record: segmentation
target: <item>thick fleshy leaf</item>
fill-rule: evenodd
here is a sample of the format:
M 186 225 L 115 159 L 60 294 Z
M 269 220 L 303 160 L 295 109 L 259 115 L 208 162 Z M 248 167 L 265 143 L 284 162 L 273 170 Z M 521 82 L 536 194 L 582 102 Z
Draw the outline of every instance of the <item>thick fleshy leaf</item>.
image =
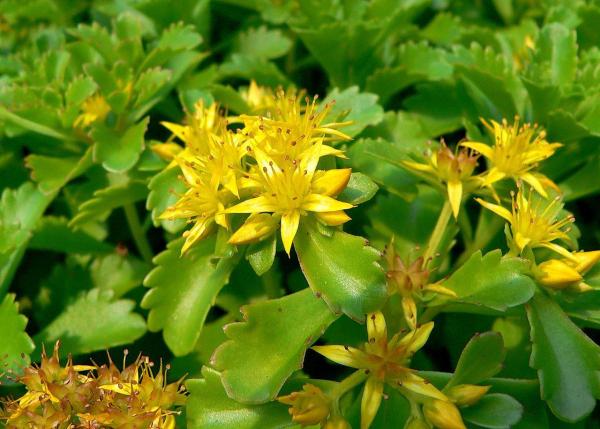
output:
M 377 192 L 379 188 L 375 182 L 366 175 L 361 173 L 352 173 L 349 181 L 346 187 L 336 199 L 355 205 L 361 204 L 373 198 Z
M 542 29 L 538 42 L 538 48 L 536 52 L 536 58 L 540 63 L 545 62 L 548 66 L 543 68 L 544 72 L 547 76 L 552 84 L 562 88 L 570 85 L 575 77 L 577 66 L 577 49 L 576 32 L 568 28 L 563 24 L 554 22 L 549 24 Z
M 92 152 L 89 148 L 82 157 L 68 157 L 62 158 L 45 156 L 32 154 L 26 158 L 26 166 L 32 170 L 32 179 L 38 183 L 39 188 L 43 193 L 48 194 L 52 193 L 58 190 L 68 182 L 80 175 L 92 165 Z
M 475 336 L 467 343 L 458 361 L 454 374 L 447 387 L 455 386 L 461 384 L 478 384 L 485 380 L 494 376 L 502 369 L 502 365 L 506 353 L 504 347 L 502 335 L 496 332 L 486 332 Z
M 93 284 L 96 288 L 110 290 L 114 293 L 114 298 L 119 298 L 133 289 L 142 285 L 143 280 L 150 268 L 148 264 L 129 254 L 114 253 L 106 255 L 94 259 L 90 267 L 90 273 Z
M 275 258 L 277 241 L 275 233 L 260 242 L 249 245 L 246 255 L 246 258 L 256 273 L 259 276 L 267 272 L 273 264 Z
M 288 52 L 292 45 L 291 41 L 279 30 L 270 30 L 263 26 L 258 28 L 251 28 L 244 32 L 239 33 L 235 51 L 248 55 L 269 59 L 281 57 Z
M 465 421 L 476 425 L 480 427 L 492 429 L 507 429 L 511 428 L 520 421 L 523 414 L 523 406 L 515 399 L 508 394 L 488 394 L 481 399 L 474 405 L 461 410 L 462 417 Z
M 5 189 L 0 199 L 0 297 L 2 297 L 8 287 L 24 253 L 32 231 L 48 205 L 53 200 L 53 195 L 46 195 L 40 192 L 32 182 L 27 182 L 16 189 Z
M 9 293 L 0 303 L 0 338 L 3 338 L 0 342 L 0 383 L 7 373 L 20 372 L 20 369 L 29 363 L 29 354 L 34 350 L 34 344 L 30 337 L 26 333 L 25 328 L 27 324 L 27 318 L 19 314 L 18 305 L 15 301 L 15 296 Z
M 145 321 L 142 316 L 134 312 L 135 302 L 128 300 L 113 301 L 113 291 L 94 289 L 83 294 L 63 311 L 59 316 L 47 325 L 34 338 L 37 348 L 36 355 L 41 349 L 41 344 L 45 345 L 49 351 L 57 340 L 61 341 L 61 355 L 88 353 L 130 343 L 141 337 L 146 331 Z
M 145 119 L 127 129 L 122 133 L 118 133 L 101 124 L 97 125 L 92 132 L 92 136 L 95 142 L 93 155 L 95 161 L 101 163 L 109 172 L 123 172 L 128 170 L 133 167 L 138 160 L 144 147 L 144 135 L 150 118 Z
M 351 125 L 341 128 L 344 133 L 352 137 L 358 135 L 368 126 L 378 124 L 383 118 L 383 108 L 377 104 L 378 97 L 374 94 L 370 93 L 360 93 L 358 86 L 353 86 L 342 91 L 335 89 L 324 99 L 323 103 L 335 102 L 328 116 L 324 119 L 324 123 L 337 121 L 340 116 L 343 121 L 352 121 Z
M 155 175 L 149 182 L 148 187 L 150 191 L 147 199 L 146 208 L 151 211 L 153 222 L 155 226 L 162 225 L 163 228 L 170 232 L 176 232 L 184 228 L 185 224 L 185 220 L 162 220 L 158 218 L 166 209 L 176 203 L 178 199 L 178 194 L 183 194 L 186 189 L 185 183 L 178 178 L 181 174 L 181 170 L 176 167 L 171 168 L 167 168 Z
M 104 242 L 99 240 L 82 230 L 74 230 L 68 226 L 68 220 L 61 217 L 47 216 L 43 217 L 34 231 L 30 244 L 31 248 L 39 250 L 48 250 L 67 253 L 81 253 L 104 254 L 113 251 L 114 247 Z
M 309 288 L 299 292 L 277 299 L 257 303 L 242 307 L 244 321 L 226 326 L 226 333 L 230 340 L 220 346 L 215 352 L 212 358 L 213 366 L 221 372 L 221 377 L 228 396 L 240 402 L 253 404 L 267 402 L 276 397 L 283 384 L 294 371 L 301 368 L 306 350 L 315 342 L 336 317 L 320 299 L 316 298 Z
M 186 381 L 186 386 L 190 394 L 186 405 L 187 425 L 188 429 L 229 429 L 233 427 L 240 429 L 269 428 L 275 429 L 289 427 L 291 423 L 291 418 L 287 411 L 288 407 L 277 402 L 273 402 L 262 405 L 246 405 L 229 398 L 221 383 L 220 374 L 211 368 L 202 367 L 202 379 L 194 379 Z
M 144 183 L 131 181 L 123 185 L 114 185 L 94 192 L 94 197 L 79 206 L 78 212 L 70 222 L 68 226 L 77 227 L 93 220 L 99 219 L 106 215 L 116 208 L 142 200 L 147 196 L 147 189 Z
M 184 355 L 192 351 L 200 335 L 206 317 L 222 287 L 228 282 L 230 274 L 235 264 L 237 257 L 226 257 L 215 261 L 215 236 L 201 241 L 190 249 L 184 256 L 180 256 L 183 239 L 179 239 L 169 243 L 168 248 L 153 260 L 157 267 L 144 279 L 144 286 L 151 288 L 142 301 L 142 307 L 150 310 L 148 318 L 148 326 L 151 331 L 163 330 L 163 336 L 171 351 L 177 356 Z
M 295 238 L 294 244 L 302 270 L 312 290 L 326 302 L 334 313 L 343 312 L 350 317 L 358 321 L 364 320 L 365 314 L 378 310 L 383 304 L 387 297 L 386 283 L 382 269 L 378 263 L 380 256 L 379 252 L 370 246 L 364 238 L 348 234 L 341 231 L 333 231 L 330 236 L 324 235 L 315 225 L 304 223 Z
M 538 370 L 542 397 L 556 416 L 568 422 L 576 422 L 591 413 L 600 397 L 600 379 L 598 375 L 600 368 L 600 348 L 577 327 L 554 301 L 539 292 L 534 297 L 527 312 L 531 328 L 531 337 L 533 345 L 530 364 L 534 368 Z
M 535 282 L 527 275 L 528 266 L 525 260 L 514 257 L 502 257 L 501 250 L 495 250 L 484 255 L 479 251 L 475 252 L 466 263 L 441 284 L 454 291 L 458 296 L 457 301 L 486 307 L 504 312 L 507 308 L 523 304 L 530 300 L 535 290 Z

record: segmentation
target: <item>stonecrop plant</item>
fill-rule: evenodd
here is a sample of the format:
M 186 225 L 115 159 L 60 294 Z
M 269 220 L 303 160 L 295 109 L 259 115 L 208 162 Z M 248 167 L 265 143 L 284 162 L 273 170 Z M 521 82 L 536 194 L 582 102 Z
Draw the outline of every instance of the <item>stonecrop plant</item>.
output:
M 12 429 L 230 429 L 324 428 L 329 429 L 518 429 L 597 428 L 600 424 L 600 346 L 600 201 L 600 3 L 593 0 L 447 0 L 176 0 L 3 0 L 0 11 L 0 426 Z

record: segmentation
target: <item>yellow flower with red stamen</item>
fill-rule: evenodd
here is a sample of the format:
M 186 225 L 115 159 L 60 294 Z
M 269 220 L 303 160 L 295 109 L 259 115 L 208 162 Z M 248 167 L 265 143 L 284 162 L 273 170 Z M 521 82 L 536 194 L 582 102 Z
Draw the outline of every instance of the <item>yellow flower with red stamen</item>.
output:
M 483 186 L 490 187 L 493 183 L 507 178 L 511 178 L 516 181 L 525 181 L 541 195 L 547 197 L 545 187 L 557 187 L 552 181 L 540 173 L 531 171 L 537 167 L 540 162 L 552 156 L 561 145 L 560 143 L 548 143 L 545 131 L 539 130 L 536 125 L 532 126 L 527 123 L 519 127 L 519 118 L 515 117 L 514 124 L 510 125 L 504 119 L 501 124 L 492 120 L 491 124 L 481 118 L 481 120 L 493 137 L 495 143 L 491 146 L 481 142 L 469 141 L 462 142 L 461 145 L 481 153 L 490 162 L 490 169 L 482 176 Z
M 367 322 L 368 340 L 361 349 L 347 346 L 336 345 L 320 346 L 314 346 L 313 350 L 339 364 L 362 370 L 367 374 L 361 405 L 361 428 L 365 429 L 369 427 L 376 415 L 382 400 L 384 387 L 386 383 L 395 388 L 405 395 L 424 403 L 430 400 L 450 401 L 445 394 L 417 374 L 409 366 L 412 356 L 425 345 L 434 326 L 433 322 L 429 322 L 402 336 L 398 333 L 389 340 L 385 320 L 381 311 L 367 315 Z
M 257 148 L 252 151 L 257 163 L 257 171 L 251 179 L 258 185 L 259 195 L 227 209 L 223 213 L 247 213 L 254 214 L 232 236 L 229 241 L 233 244 L 247 243 L 260 240 L 273 231 L 273 224 L 281 223 L 281 238 L 288 256 L 302 217 L 312 212 L 323 222 L 328 225 L 339 225 L 351 219 L 343 211 L 354 207 L 350 204 L 334 199 L 347 185 L 351 173 L 351 169 L 316 170 L 320 155 L 320 144 L 316 144 L 302 159 L 291 159 L 287 162 L 279 164 L 263 151 Z M 256 214 L 272 213 L 273 217 L 256 215 Z
M 526 196 L 524 190 L 520 187 L 517 194 L 512 196 L 512 211 L 500 205 L 493 204 L 478 198 L 476 200 L 482 205 L 507 221 L 510 226 L 509 244 L 521 254 L 526 248 L 533 249 L 542 247 L 547 248 L 573 261 L 573 255 L 566 249 L 553 241 L 560 240 L 571 241 L 567 234 L 569 230 L 568 225 L 575 221 L 573 216 L 559 217 L 563 207 L 559 197 L 554 198 L 550 202 L 532 193 L 530 187 L 528 196 Z

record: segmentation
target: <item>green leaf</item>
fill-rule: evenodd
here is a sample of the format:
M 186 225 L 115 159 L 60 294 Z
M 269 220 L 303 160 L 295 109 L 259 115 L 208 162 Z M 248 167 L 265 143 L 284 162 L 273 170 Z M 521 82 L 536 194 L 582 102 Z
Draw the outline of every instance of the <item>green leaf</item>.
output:
M 523 407 L 519 402 L 509 395 L 495 393 L 486 395 L 474 405 L 460 410 L 464 420 L 481 427 L 492 429 L 508 429 L 512 427 L 521 420 L 523 413 Z
M 276 429 L 290 426 L 291 419 L 286 406 L 277 402 L 272 402 L 262 405 L 245 405 L 229 398 L 221 383 L 220 374 L 216 371 L 207 367 L 202 367 L 202 373 L 203 379 L 194 379 L 186 381 L 186 386 L 190 394 L 186 405 L 187 425 L 188 429 L 228 429 L 234 427 L 241 429 L 269 428 Z
M 156 266 L 148 275 L 144 281 L 145 286 L 151 288 L 142 301 L 142 307 L 150 310 L 148 317 L 148 328 L 152 331 L 163 330 L 163 336 L 171 351 L 177 356 L 183 355 L 192 351 L 199 337 L 207 315 L 220 291 L 229 280 L 229 276 L 237 260 L 235 256 L 214 261 L 215 235 L 200 242 L 190 249 L 184 256 L 180 256 L 183 238 L 169 243 L 168 248 L 153 259 Z
M 61 355 L 65 356 L 69 353 L 76 354 L 83 354 L 133 342 L 146 332 L 146 325 L 142 316 L 132 311 L 136 302 L 128 300 L 113 301 L 113 291 L 95 289 L 83 294 L 63 311 L 59 316 L 46 326 L 34 338 L 38 354 L 43 343 L 50 350 L 58 339 L 62 342 Z
M 326 122 L 334 122 L 339 119 L 345 121 L 352 121 L 351 125 L 341 128 L 342 131 L 352 137 L 358 135 L 368 126 L 378 124 L 383 118 L 383 108 L 377 102 L 378 96 L 371 93 L 361 93 L 358 86 L 353 86 L 341 91 L 337 88 L 330 92 L 323 102 L 325 104 L 334 101 L 335 103 L 332 107 L 330 112 L 324 120 Z
M 269 270 L 273 264 L 275 258 L 277 241 L 275 233 L 271 235 L 271 236 L 259 242 L 250 245 L 246 253 L 246 258 L 257 275 L 261 276 Z
M 600 348 L 573 323 L 555 302 L 538 292 L 534 297 L 527 311 L 531 329 L 531 337 L 533 344 L 530 365 L 537 370 L 540 382 L 542 399 L 546 400 L 553 413 L 558 417 L 568 422 L 575 422 L 590 414 L 596 405 L 596 400 L 600 398 L 600 380 L 597 375 L 600 370 Z
M 562 88 L 571 85 L 575 77 L 577 64 L 577 51 L 576 32 L 559 23 L 550 23 L 543 28 L 538 38 L 536 54 L 536 60 L 547 63 L 542 66 L 546 74 L 549 74 L 549 79 L 552 84 Z
M 95 258 L 90 267 L 90 272 L 95 288 L 111 290 L 114 294 L 114 298 L 119 298 L 127 293 L 134 288 L 142 285 L 144 279 L 150 268 L 147 264 L 132 256 L 116 253 Z
M 3 296 L 10 283 L 24 253 L 33 229 L 55 195 L 43 195 L 32 182 L 26 182 L 17 189 L 4 189 L 0 201 L 0 297 Z
M 140 106 L 147 102 L 161 90 L 172 78 L 172 73 L 170 70 L 166 70 L 156 67 L 144 71 L 139 77 L 135 83 L 134 88 L 134 92 L 137 93 L 137 98 L 134 107 Z
M 128 170 L 133 167 L 138 160 L 141 153 L 144 147 L 144 136 L 149 121 L 148 117 L 136 124 L 130 127 L 122 133 L 118 133 L 102 124 L 95 125 L 92 134 L 95 143 L 93 155 L 95 161 L 102 163 L 105 169 L 111 172 L 123 172 Z
M 302 270 L 312 290 L 323 298 L 334 313 L 342 312 L 357 321 L 363 321 L 366 314 L 379 309 L 387 298 L 386 284 L 382 268 L 379 265 L 380 254 L 377 250 L 369 246 L 364 238 L 352 235 L 336 230 L 330 236 L 322 235 L 314 223 L 307 226 L 303 224 L 295 237 L 294 244 Z
M 447 386 L 448 387 L 455 386 L 461 384 L 478 384 L 500 372 L 506 353 L 504 347 L 502 335 L 496 332 L 486 332 L 484 333 L 475 335 L 467 344 L 462 352 L 453 375 Z
M 68 219 L 60 217 L 46 216 L 39 223 L 34 231 L 30 244 L 30 248 L 41 250 L 48 250 L 66 253 L 85 253 L 100 254 L 112 252 L 114 250 L 113 246 L 101 241 L 81 230 L 75 231 L 68 226 Z
M 564 201 L 571 201 L 595 194 L 600 193 L 600 181 L 596 180 L 600 166 L 600 157 L 594 157 L 585 165 L 581 167 L 570 176 L 562 182 L 559 185 L 564 197 Z
M 185 192 L 186 188 L 185 183 L 177 178 L 181 175 L 181 170 L 177 167 L 166 168 L 154 176 L 150 181 L 148 187 L 150 191 L 147 199 L 146 208 L 151 211 L 153 222 L 156 227 L 160 225 L 169 232 L 176 233 L 185 227 L 185 220 L 180 220 L 171 221 L 159 219 L 159 216 L 169 207 L 176 203 L 178 199 L 177 194 L 181 194 Z
M 535 282 L 525 273 L 528 273 L 528 265 L 525 260 L 514 257 L 502 257 L 501 250 L 495 250 L 483 256 L 480 250 L 474 253 L 467 262 L 443 282 L 444 286 L 454 291 L 458 296 L 458 301 L 475 305 L 479 305 L 503 312 L 509 307 L 520 305 L 529 301 L 535 292 Z
M 269 59 L 277 58 L 283 56 L 288 52 L 292 45 L 291 41 L 278 30 L 269 30 L 264 26 L 257 28 L 251 28 L 244 32 L 239 33 L 236 45 L 236 51 L 247 55 Z
M 347 186 L 340 194 L 337 199 L 354 205 L 358 205 L 368 201 L 375 196 L 379 188 L 375 182 L 366 175 L 361 173 L 352 173 Z
M 70 221 L 69 226 L 74 227 L 78 227 L 90 221 L 102 218 L 116 208 L 142 200 L 146 197 L 147 189 L 143 183 L 132 181 L 122 185 L 115 185 L 96 191 L 91 199 L 85 202 L 79 207 L 77 215 Z
M 11 294 L 5 296 L 0 305 L 0 337 L 3 339 L 0 342 L 0 382 L 5 374 L 14 372 L 19 373 L 21 369 L 29 363 L 29 354 L 34 350 L 34 344 L 30 337 L 26 333 L 25 328 L 27 324 L 27 318 L 18 312 L 18 305 L 15 301 L 15 295 Z
M 306 350 L 315 342 L 336 317 L 321 300 L 315 297 L 309 288 L 278 299 L 261 302 L 242 307 L 244 322 L 226 325 L 226 335 L 231 339 L 219 347 L 215 352 L 212 359 L 213 366 L 221 372 L 221 378 L 228 396 L 240 402 L 251 404 L 264 403 L 275 398 L 284 383 L 293 372 L 301 368 Z
M 289 85 L 289 78 L 272 62 L 268 61 L 263 58 L 250 56 L 245 54 L 233 54 L 226 62 L 222 63 L 219 69 L 221 79 L 229 77 L 230 78 L 235 77 L 249 80 L 253 79 L 260 84 L 270 86 L 285 85 Z
M 92 164 L 92 151 L 88 149 L 82 157 L 69 157 L 61 158 L 38 155 L 29 155 L 26 159 L 26 166 L 32 170 L 32 179 L 38 183 L 40 189 L 43 193 L 48 194 L 55 192 L 64 186 L 68 182 L 84 173 Z

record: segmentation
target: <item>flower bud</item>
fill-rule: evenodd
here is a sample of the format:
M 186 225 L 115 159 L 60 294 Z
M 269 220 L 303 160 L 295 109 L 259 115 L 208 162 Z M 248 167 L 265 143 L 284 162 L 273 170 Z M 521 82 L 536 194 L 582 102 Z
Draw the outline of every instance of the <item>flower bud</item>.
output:
M 327 421 L 323 427 L 323 429 L 351 429 L 351 427 L 347 421 L 341 416 L 336 416 L 327 420 Z
M 457 407 L 452 402 L 439 400 L 440 399 L 433 399 L 426 402 L 423 407 L 424 414 L 429 423 L 435 427 L 441 429 L 467 429 L 463 421 L 460 413 Z
M 278 398 L 278 401 L 291 406 L 289 412 L 294 422 L 304 426 L 318 424 L 325 420 L 328 416 L 330 412 L 330 399 L 317 387 L 311 384 L 305 384 L 302 391 L 293 392 L 289 395 Z
M 420 418 L 411 417 L 407 422 L 404 428 L 405 429 L 430 429 L 430 425 L 424 420 Z
M 575 258 L 576 262 L 575 270 L 583 275 L 589 271 L 594 265 L 600 261 L 600 249 L 595 251 L 581 252 L 577 252 L 573 253 L 573 257 Z
M 452 387 L 444 393 L 459 407 L 466 406 L 471 406 L 477 402 L 487 393 L 491 386 L 482 386 L 467 384 L 463 384 Z
M 541 263 L 538 267 L 543 274 L 538 278 L 538 282 L 543 286 L 558 290 L 576 285 L 584 279 L 579 272 L 565 261 L 556 259 L 552 259 Z

